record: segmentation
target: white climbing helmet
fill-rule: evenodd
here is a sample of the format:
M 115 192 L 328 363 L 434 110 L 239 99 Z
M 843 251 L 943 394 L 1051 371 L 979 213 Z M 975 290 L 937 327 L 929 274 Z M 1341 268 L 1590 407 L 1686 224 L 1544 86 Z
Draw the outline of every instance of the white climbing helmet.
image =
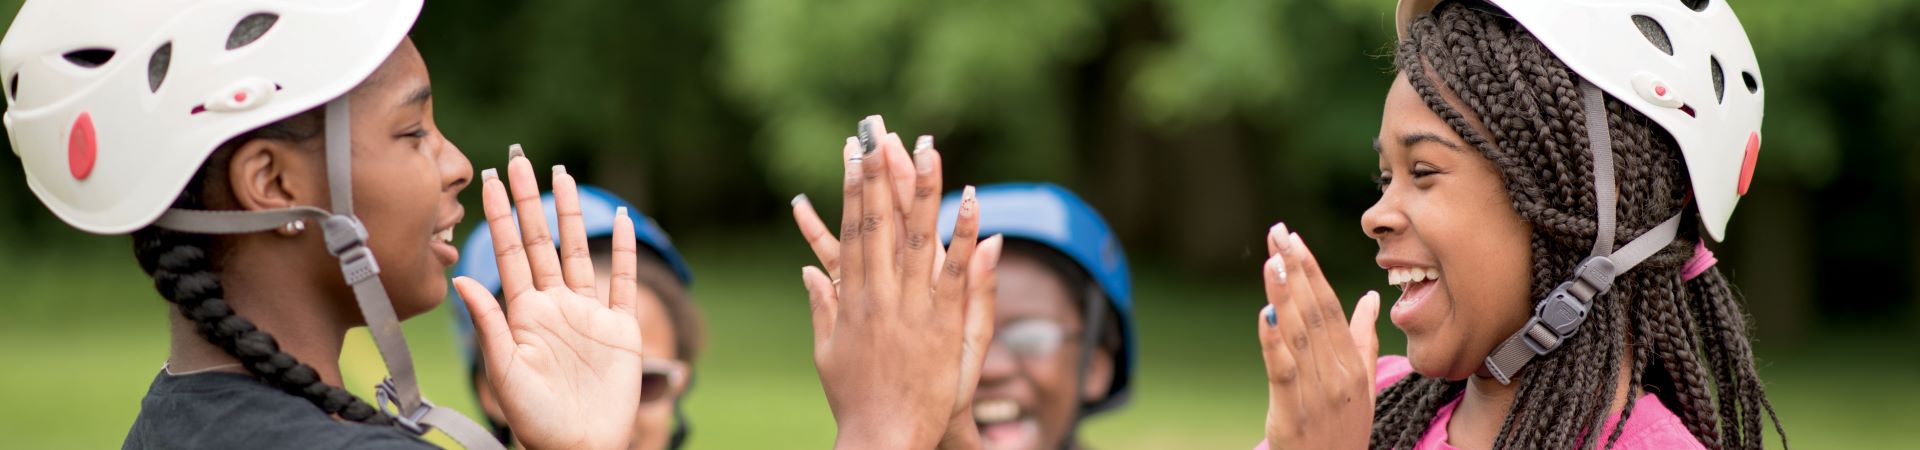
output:
M 153 223 L 165 211 L 215 148 L 230 138 L 324 104 L 349 92 L 376 70 L 406 36 L 422 7 L 422 0 L 40 0 L 25 2 L 0 45 L 0 81 L 9 107 L 3 118 L 13 150 L 20 157 L 30 189 L 63 221 L 81 230 L 102 234 L 124 234 Z M 253 40 L 230 39 L 248 21 L 250 27 L 269 26 Z
M 1676 139 L 1691 175 L 1693 192 L 1704 227 L 1715 241 L 1723 240 L 1730 215 L 1751 181 L 1759 147 L 1765 91 L 1753 48 L 1745 31 L 1726 0 L 1483 0 L 1496 6 L 1522 25 L 1573 71 L 1613 97 L 1656 122 Z M 1433 9 L 1441 0 L 1399 0 L 1395 27 L 1403 39 L 1411 20 Z

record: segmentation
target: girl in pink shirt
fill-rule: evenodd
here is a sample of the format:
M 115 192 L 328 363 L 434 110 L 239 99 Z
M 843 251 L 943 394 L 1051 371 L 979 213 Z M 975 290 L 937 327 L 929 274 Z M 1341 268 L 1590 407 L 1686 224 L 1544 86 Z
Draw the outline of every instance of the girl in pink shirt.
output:
M 1391 321 L 1407 335 L 1407 357 L 1379 357 L 1374 325 L 1382 302 L 1372 291 L 1358 300 L 1351 323 L 1301 236 L 1280 223 L 1270 231 L 1265 276 L 1267 302 L 1258 323 L 1270 390 L 1265 449 L 1679 448 L 1759 449 L 1767 419 L 1786 442 L 1754 368 L 1742 309 L 1706 247 L 1707 239 L 1721 240 L 1735 201 L 1747 191 L 1758 150 L 1763 89 L 1750 44 L 1728 6 L 1721 1 L 1619 0 L 1604 2 L 1516 0 L 1401 0 L 1398 16 L 1397 76 L 1389 89 L 1374 150 L 1379 159 L 1380 200 L 1361 217 L 1361 229 L 1379 245 L 1376 261 L 1402 293 L 1391 308 Z

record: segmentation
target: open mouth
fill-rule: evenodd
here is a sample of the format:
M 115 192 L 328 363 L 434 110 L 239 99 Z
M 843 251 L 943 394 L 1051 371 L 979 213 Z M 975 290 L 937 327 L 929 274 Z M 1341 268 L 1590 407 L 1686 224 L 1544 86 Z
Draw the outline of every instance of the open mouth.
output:
M 454 233 L 454 228 L 450 226 L 432 234 L 429 242 L 435 257 L 444 265 L 450 267 L 459 261 L 459 250 L 453 245 Z
M 1431 297 L 1436 289 L 1440 274 L 1437 268 L 1425 267 L 1390 267 L 1388 271 L 1389 283 L 1400 288 L 1403 293 L 1393 305 L 1390 316 L 1394 323 L 1405 330 L 1414 317 L 1414 313 L 1423 302 Z
M 973 409 L 973 415 L 980 434 L 983 448 L 995 450 L 1032 449 L 1039 449 L 1040 430 L 1037 420 L 1016 401 L 1009 399 L 976 400 Z

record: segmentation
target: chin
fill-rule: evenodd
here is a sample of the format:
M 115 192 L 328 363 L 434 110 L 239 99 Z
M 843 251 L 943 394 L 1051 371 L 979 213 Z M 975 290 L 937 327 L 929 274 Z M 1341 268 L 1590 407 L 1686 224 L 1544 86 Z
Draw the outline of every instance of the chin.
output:
M 407 299 L 390 295 L 395 312 L 399 319 L 403 320 L 423 314 L 438 306 L 447 295 L 447 288 L 445 283 L 435 283 L 429 288 L 420 289 L 417 291 L 426 291 Z
M 1425 377 L 1445 379 L 1451 381 L 1463 380 L 1478 370 L 1481 360 L 1462 357 L 1458 342 L 1449 343 L 1433 342 L 1431 337 L 1417 337 L 1409 335 L 1407 343 L 1407 356 L 1413 371 Z

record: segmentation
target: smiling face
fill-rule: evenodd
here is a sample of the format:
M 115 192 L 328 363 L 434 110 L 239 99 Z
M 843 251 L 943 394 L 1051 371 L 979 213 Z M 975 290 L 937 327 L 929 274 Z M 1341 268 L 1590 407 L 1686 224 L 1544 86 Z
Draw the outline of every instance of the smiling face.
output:
M 1084 327 L 1079 306 L 1081 289 L 1073 289 L 1074 282 L 1086 283 L 1085 277 L 1072 281 L 1058 269 L 1065 257 L 1024 241 L 1010 240 L 996 269 L 998 282 L 994 341 L 984 362 L 974 401 L 974 417 L 984 448 L 994 450 L 1059 448 L 1071 435 L 1081 403 L 1095 401 L 1105 395 L 1112 380 L 1112 357 L 1109 350 L 1095 351 L 1084 384 L 1078 381 Z
M 1375 262 L 1388 272 L 1389 281 L 1403 289 L 1391 310 L 1391 321 L 1408 335 L 1408 355 L 1415 370 L 1426 376 L 1461 379 L 1479 371 L 1484 357 L 1530 316 L 1529 275 L 1531 271 L 1530 228 L 1515 210 L 1499 170 L 1426 105 L 1404 75 L 1395 78 L 1387 97 L 1377 143 L 1382 194 L 1377 203 L 1367 210 L 1362 219 L 1363 230 L 1380 245 Z
M 465 212 L 455 195 L 472 180 L 472 165 L 462 152 L 442 135 L 434 121 L 430 79 L 424 62 L 411 40 L 405 40 L 365 83 L 350 93 L 353 138 L 353 187 L 355 212 L 369 231 L 369 245 L 382 271 L 381 280 L 392 299 L 397 314 L 404 319 L 430 310 L 446 295 L 445 271 L 459 259 L 458 251 L 450 244 L 452 227 L 459 223 Z

